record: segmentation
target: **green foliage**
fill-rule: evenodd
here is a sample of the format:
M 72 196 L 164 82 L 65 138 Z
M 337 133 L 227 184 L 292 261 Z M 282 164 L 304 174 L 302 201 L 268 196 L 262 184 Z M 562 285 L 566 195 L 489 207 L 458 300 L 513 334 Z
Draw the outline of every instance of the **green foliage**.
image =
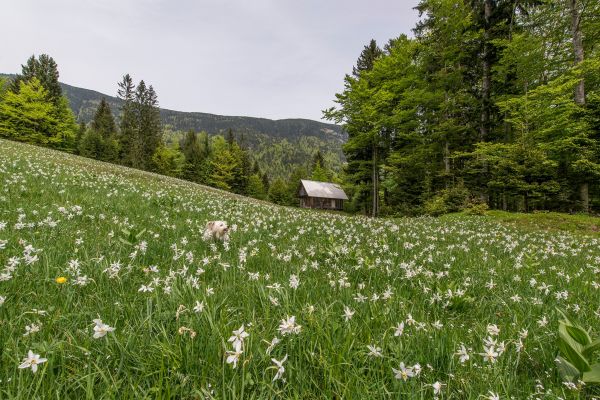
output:
M 206 182 L 206 178 L 203 166 L 208 162 L 207 159 L 209 152 L 209 147 L 205 140 L 200 140 L 195 132 L 190 130 L 186 134 L 184 138 L 180 141 L 179 146 L 184 156 L 185 161 L 182 173 L 182 178 L 192 181 L 200 183 Z M 203 133 L 203 138 L 208 139 L 207 133 Z
M 351 76 L 346 74 L 344 90 L 336 95 L 337 107 L 325 111 L 325 117 L 342 124 L 350 136 L 343 148 L 348 162 L 343 174 L 353 207 L 373 215 L 377 209 L 392 214 L 415 214 L 423 211 L 438 214 L 458 208 L 447 204 L 445 190 L 462 181 L 470 196 L 478 197 L 491 208 L 521 211 L 548 209 L 564 211 L 588 210 L 600 206 L 600 129 L 597 97 L 600 92 L 600 55 L 598 46 L 588 39 L 583 40 L 585 60 L 573 58 L 577 35 L 597 34 L 600 21 L 597 5 L 583 1 L 565 2 L 457 2 L 449 0 L 421 0 L 417 8 L 422 17 L 415 29 L 415 38 L 401 36 L 390 41 L 377 57 L 368 57 L 367 46 Z M 572 25 L 572 17 L 580 12 L 578 24 Z
M 323 168 L 320 162 L 317 162 L 312 172 L 311 179 L 312 180 L 317 181 L 328 182 L 330 179 L 325 168 Z
M 102 100 L 90 125 L 90 127 L 86 132 L 84 124 L 81 124 L 78 131 L 76 141 L 78 154 L 87 157 L 114 163 L 119 162 L 120 152 L 120 145 L 118 141 L 118 134 L 115 122 L 111 111 L 106 102 Z
M 88 129 L 82 136 L 78 146 L 78 154 L 85 157 L 101 160 L 105 152 L 105 144 L 104 139 L 98 131 L 92 129 Z
M 269 193 L 269 200 L 275 204 L 284 205 L 290 205 L 292 201 L 292 198 L 290 194 L 289 188 L 286 184 L 282 179 L 278 178 L 273 181 L 270 186 Z
M 185 162 L 185 155 L 178 149 L 171 148 L 161 144 L 156 150 L 152 158 L 152 161 L 157 173 L 169 176 L 178 177 L 180 176 L 184 168 Z
M 470 215 L 477 215 L 479 216 L 486 215 L 486 213 L 489 209 L 489 206 L 485 203 L 478 203 L 470 205 L 466 210 L 465 208 L 465 214 Z
M 108 104 L 104 98 L 103 98 L 100 103 L 97 110 L 91 123 L 91 129 L 96 131 L 104 138 L 109 138 L 117 135 L 117 131 L 116 124 L 110 108 Z
M 246 191 L 248 196 L 252 197 L 257 199 L 266 200 L 268 196 L 267 190 L 260 175 L 258 174 L 254 174 L 249 176 L 248 183 Z
M 443 189 L 437 194 L 426 201 L 424 207 L 425 214 L 426 213 L 433 216 L 443 215 L 442 214 L 461 211 L 467 207 L 470 194 L 463 184 L 459 184 L 447 189 Z
M 69 148 L 75 136 L 76 125 L 65 99 L 61 100 L 57 106 L 48 100 L 48 93 L 35 76 L 29 81 L 20 80 L 18 92 L 9 91 L 4 94 L 4 98 L 0 105 L 0 136 L 26 142 L 58 148 Z
M 3 98 L 5 93 L 8 89 L 8 86 L 7 81 L 4 77 L 0 76 L 0 102 L 1 102 Z
M 25 65 L 22 65 L 22 73 L 16 76 L 11 85 L 11 90 L 15 93 L 19 92 L 21 82 L 29 82 L 35 77 L 46 90 L 48 100 L 58 107 L 62 97 L 62 90 L 59 81 L 59 76 L 58 67 L 53 58 L 45 54 L 41 54 L 37 59 L 34 54 L 28 59 Z
M 593 354 L 600 349 L 600 338 L 593 340 L 584 328 L 568 319 L 562 311 L 558 310 L 563 319 L 559 319 L 558 340 L 558 345 L 561 356 L 557 357 L 556 364 L 561 377 L 565 380 L 571 382 L 576 382 L 580 380 L 586 384 L 600 384 L 600 363 L 592 363 L 595 359 Z
M 217 188 L 225 190 L 231 190 L 236 178 L 236 173 L 239 166 L 239 162 L 228 148 L 228 144 L 222 136 L 216 136 L 213 141 L 213 149 L 209 160 L 210 172 L 208 179 L 208 184 Z

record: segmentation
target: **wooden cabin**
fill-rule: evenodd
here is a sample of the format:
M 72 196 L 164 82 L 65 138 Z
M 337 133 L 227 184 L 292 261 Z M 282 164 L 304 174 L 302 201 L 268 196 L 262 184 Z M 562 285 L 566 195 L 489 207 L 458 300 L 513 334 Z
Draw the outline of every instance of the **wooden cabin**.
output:
M 322 182 L 307 180 L 301 180 L 300 188 L 298 195 L 300 199 L 300 207 L 307 208 L 342 210 L 344 200 L 348 200 L 348 197 L 340 186 L 336 184 L 327 182 Z

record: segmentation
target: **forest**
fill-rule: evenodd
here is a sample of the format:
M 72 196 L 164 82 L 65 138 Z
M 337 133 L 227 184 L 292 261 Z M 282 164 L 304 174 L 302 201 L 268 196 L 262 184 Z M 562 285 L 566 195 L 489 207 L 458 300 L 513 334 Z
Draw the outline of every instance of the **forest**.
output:
M 567 212 L 589 212 L 600 208 L 600 85 L 600 2 L 593 0 L 532 1 L 514 0 L 452 1 L 446 0 L 422 0 L 417 7 L 421 19 L 413 30 L 414 38 L 403 35 L 388 41 L 381 49 L 374 40 L 365 46 L 351 74 L 345 75 L 345 89 L 336 95 L 337 106 L 323 112 L 327 118 L 343 125 L 350 137 L 343 150 L 347 160 L 344 178 L 352 209 L 375 216 L 383 214 L 441 214 L 468 208 L 480 212 L 488 208 L 517 211 L 553 210 Z

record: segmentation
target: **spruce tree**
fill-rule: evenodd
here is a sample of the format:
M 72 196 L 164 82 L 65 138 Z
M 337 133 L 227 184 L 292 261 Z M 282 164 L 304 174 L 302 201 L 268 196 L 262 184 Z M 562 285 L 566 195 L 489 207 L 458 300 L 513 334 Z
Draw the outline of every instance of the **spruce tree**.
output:
M 132 167 L 139 169 L 146 169 L 147 164 L 146 153 L 145 155 L 144 130 L 148 127 L 147 118 L 146 105 L 148 96 L 147 89 L 145 82 L 141 80 L 136 87 L 133 102 L 134 124 L 134 128 L 130 143 L 129 153 L 129 157 Z
M 95 130 L 105 139 L 112 137 L 117 134 L 117 129 L 115 121 L 111 111 L 110 107 L 104 98 L 102 98 L 91 123 L 91 129 Z
M 158 107 L 158 97 L 152 85 L 148 86 L 146 101 L 143 108 L 144 114 L 142 117 L 143 124 L 141 132 L 143 137 L 144 149 L 145 168 L 149 170 L 155 170 L 156 166 L 152 164 L 152 159 L 155 153 L 162 143 L 162 125 L 160 117 L 160 111 Z
M 227 132 L 226 139 L 227 142 L 230 150 L 232 149 L 235 142 L 235 138 L 233 132 L 231 128 L 229 128 Z
M 121 164 L 132 166 L 132 160 L 131 151 L 135 138 L 137 126 L 134 105 L 135 86 L 130 75 L 126 74 L 118 84 L 118 96 L 122 101 L 120 121 L 120 128 L 118 134 L 118 140 L 120 148 L 118 157 Z
M 205 157 L 204 152 L 198 139 L 198 135 L 194 131 L 190 130 L 184 136 L 180 143 L 180 147 L 184 157 L 184 165 L 182 171 L 182 176 L 183 178 L 194 182 L 203 183 L 202 171 L 202 167 Z
M 353 74 L 357 79 L 362 71 L 367 71 L 372 69 L 375 61 L 383 55 L 383 51 L 379 48 L 375 40 L 372 38 L 368 45 L 364 46 L 364 47 L 356 63 L 356 66 L 353 67 Z
M 74 146 L 75 150 L 75 154 L 79 154 L 79 146 L 80 142 L 86 131 L 86 126 L 85 122 L 81 121 L 79 124 L 75 139 L 75 144 Z
M 15 77 L 11 86 L 11 90 L 16 93 L 19 89 L 19 85 L 21 81 L 29 81 L 34 77 L 38 79 L 41 84 L 46 90 L 48 98 L 55 106 L 59 106 L 59 102 L 62 97 L 62 90 L 60 86 L 58 67 L 53 58 L 46 54 L 41 54 L 37 60 L 34 54 L 28 59 L 25 65 L 22 65 L 22 72 Z

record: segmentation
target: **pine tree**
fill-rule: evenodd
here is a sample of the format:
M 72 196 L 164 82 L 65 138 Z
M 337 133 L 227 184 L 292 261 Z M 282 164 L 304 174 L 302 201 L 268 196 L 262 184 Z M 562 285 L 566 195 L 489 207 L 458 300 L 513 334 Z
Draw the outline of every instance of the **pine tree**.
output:
M 136 119 L 134 105 L 135 86 L 130 75 L 126 74 L 118 84 L 118 96 L 123 102 L 121 108 L 120 127 L 118 135 L 118 141 L 120 146 L 119 157 L 120 163 L 130 166 L 133 164 L 131 152 L 136 136 L 136 128 L 137 124 Z
M 74 147 L 75 149 L 75 154 L 80 154 L 79 151 L 79 146 L 81 142 L 81 140 L 85 133 L 87 128 L 85 122 L 84 123 L 83 121 L 79 123 L 78 129 L 76 134 Z
M 59 81 L 59 76 L 58 67 L 54 59 L 46 54 L 41 54 L 38 59 L 39 64 L 36 76 L 47 90 L 51 100 L 57 107 L 62 96 L 62 90 Z
M 148 90 L 144 81 L 142 79 L 135 89 L 132 106 L 134 117 L 134 122 L 132 135 L 129 146 L 129 158 L 132 167 L 139 169 L 146 169 L 148 164 L 148 160 L 146 157 L 145 146 L 145 130 L 148 126 L 148 115 L 146 111 L 148 99 Z
M 102 98 L 91 123 L 91 128 L 99 133 L 105 139 L 111 138 L 117 134 L 117 129 L 115 121 L 111 111 L 110 107 L 104 98 Z
M 100 132 L 90 128 L 86 130 L 79 142 L 78 148 L 78 152 L 81 156 L 95 159 L 99 160 L 103 160 L 105 156 L 105 142 Z
M 292 202 L 292 198 L 288 190 L 288 187 L 284 181 L 280 178 L 274 180 L 269 189 L 269 200 L 275 204 L 284 205 L 290 205 Z
M 230 150 L 232 149 L 235 142 L 235 138 L 233 132 L 231 128 L 229 128 L 227 132 L 226 139 Z
M 11 90 L 15 93 L 19 90 L 19 86 L 21 81 L 29 82 L 34 77 L 38 79 L 41 84 L 46 90 L 48 98 L 55 106 L 59 106 L 59 102 L 62 97 L 62 90 L 59 83 L 59 76 L 58 67 L 53 58 L 45 54 L 41 54 L 37 60 L 34 54 L 29 58 L 26 64 L 22 66 L 22 73 L 15 78 L 11 86 Z
M 148 86 L 146 101 L 143 108 L 144 114 L 141 118 L 143 122 L 141 133 L 143 138 L 144 150 L 145 168 L 149 170 L 154 170 L 156 169 L 152 162 L 153 155 L 162 143 L 162 125 L 160 117 L 160 111 L 158 107 L 158 100 L 157 95 L 152 85 Z
M 223 150 L 214 153 L 211 157 L 210 164 L 210 173 L 208 183 L 214 187 L 225 190 L 231 190 L 235 180 L 235 171 L 238 166 L 237 161 L 233 155 L 227 150 Z
M 253 174 L 248 178 L 247 191 L 247 195 L 257 199 L 266 200 L 267 196 L 267 191 L 264 186 L 261 176 L 258 174 Z
M 261 178 L 263 185 L 264 188 L 267 193 L 269 193 L 270 187 L 270 180 L 268 174 L 265 172 L 264 172 L 261 177 Z
M 378 47 L 376 41 L 372 38 L 368 45 L 364 46 L 364 47 L 356 63 L 356 65 L 353 69 L 353 74 L 355 78 L 359 78 L 361 71 L 367 71 L 372 69 L 375 61 L 383 55 L 383 51 Z
M 83 136 L 78 147 L 81 155 L 109 162 L 117 162 L 119 159 L 119 148 L 117 128 L 110 107 L 103 97 L 100 103 L 88 130 Z
M 340 108 L 325 110 L 324 117 L 339 123 L 343 123 L 348 134 L 348 142 L 343 146 L 347 161 L 348 177 L 352 180 L 352 184 L 368 188 L 370 193 L 370 205 L 365 205 L 365 210 L 370 209 L 370 214 L 374 217 L 379 216 L 380 194 L 380 170 L 383 159 L 381 149 L 382 143 L 380 134 L 386 130 L 374 119 L 374 115 L 367 115 L 373 112 L 374 107 L 367 108 L 363 105 L 373 100 L 373 87 L 368 81 L 368 74 L 375 65 L 375 61 L 382 57 L 383 53 L 377 46 L 375 41 L 371 40 L 370 44 L 364 48 L 353 70 L 353 76 L 346 75 L 344 93 L 336 95 Z M 365 203 L 368 198 L 364 197 Z
M 182 178 L 199 183 L 205 183 L 202 174 L 202 169 L 203 163 L 206 157 L 198 138 L 197 134 L 193 130 L 189 130 L 179 144 L 185 160 L 182 172 Z

